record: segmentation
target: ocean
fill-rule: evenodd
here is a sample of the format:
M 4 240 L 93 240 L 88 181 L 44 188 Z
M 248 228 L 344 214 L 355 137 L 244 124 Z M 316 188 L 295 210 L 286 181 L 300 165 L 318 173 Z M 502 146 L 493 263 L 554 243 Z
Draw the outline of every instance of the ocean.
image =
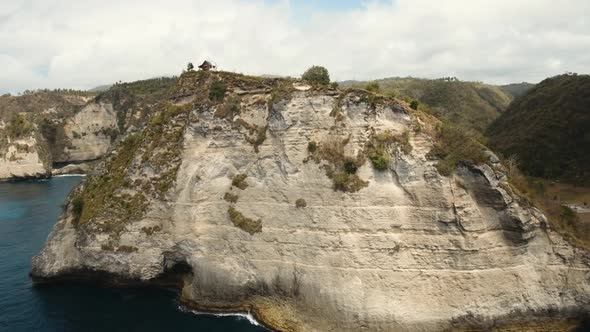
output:
M 12 332 L 29 331 L 191 331 L 255 332 L 267 331 L 250 318 L 243 316 L 220 316 L 197 314 L 184 310 L 178 305 L 176 292 L 159 289 L 111 289 L 88 285 L 53 285 L 34 288 L 28 274 L 31 267 L 31 258 L 41 250 L 46 239 L 61 211 L 61 205 L 70 190 L 81 181 L 81 177 L 54 177 L 50 180 L 7 183 L 0 183 L 0 331 Z

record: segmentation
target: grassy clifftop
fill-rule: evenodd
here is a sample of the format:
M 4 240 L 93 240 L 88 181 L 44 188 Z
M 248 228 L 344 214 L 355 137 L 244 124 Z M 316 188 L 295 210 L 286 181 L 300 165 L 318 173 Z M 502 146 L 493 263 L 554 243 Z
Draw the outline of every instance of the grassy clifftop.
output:
M 475 82 L 464 82 L 456 80 L 436 80 L 412 78 L 388 78 L 375 81 L 378 85 L 381 93 L 415 99 L 430 106 L 432 113 L 439 118 L 450 122 L 461 127 L 481 133 L 505 110 L 513 99 L 512 95 L 506 90 L 496 86 Z M 343 86 L 365 87 L 368 82 L 342 82 Z

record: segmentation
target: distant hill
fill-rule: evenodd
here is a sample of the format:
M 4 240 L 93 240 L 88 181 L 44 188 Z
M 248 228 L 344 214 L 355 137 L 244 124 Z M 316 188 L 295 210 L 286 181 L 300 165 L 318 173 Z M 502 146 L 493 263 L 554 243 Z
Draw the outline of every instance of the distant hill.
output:
M 508 106 L 514 97 L 508 90 L 497 86 L 474 82 L 465 82 L 454 79 L 442 80 L 410 78 L 390 78 L 375 80 L 379 85 L 381 93 L 395 95 L 401 97 L 405 96 L 419 101 L 428 105 L 435 116 L 453 123 L 467 129 L 473 130 L 482 134 L 486 129 Z M 339 82 L 342 87 L 365 87 L 369 82 L 351 81 Z
M 507 92 L 513 96 L 515 98 L 523 95 L 535 86 L 535 84 L 524 82 L 520 83 L 516 83 L 504 85 L 499 86 L 501 89 Z
M 506 111 L 488 128 L 489 145 L 506 156 L 516 155 L 520 163 L 520 168 L 528 175 L 553 179 L 561 179 L 572 183 L 590 185 L 590 75 L 562 75 L 546 79 L 515 100 Z
M 106 91 L 110 89 L 113 85 L 114 84 L 105 84 L 107 85 L 103 85 L 92 88 L 87 91 L 93 92 L 97 92 L 97 93 Z

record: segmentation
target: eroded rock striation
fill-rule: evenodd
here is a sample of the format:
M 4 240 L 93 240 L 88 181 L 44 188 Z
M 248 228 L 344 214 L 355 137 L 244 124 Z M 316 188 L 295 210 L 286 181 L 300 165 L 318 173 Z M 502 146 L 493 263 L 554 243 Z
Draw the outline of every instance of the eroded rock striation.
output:
M 187 305 L 202 309 L 252 311 L 262 321 L 280 331 L 437 331 L 467 327 L 484 329 L 510 322 L 525 323 L 538 317 L 557 319 L 575 318 L 588 312 L 590 300 L 590 258 L 587 252 L 573 247 L 550 228 L 543 214 L 512 191 L 497 159 L 491 153 L 489 162 L 478 165 L 462 162 L 450 176 L 440 176 L 432 153 L 434 120 L 410 109 L 405 103 L 355 90 L 342 91 L 308 86 L 282 79 L 261 79 L 226 73 L 187 73 L 181 77 L 170 99 L 160 104 L 145 130 L 127 136 L 111 155 L 99 164 L 82 185 L 73 192 L 43 251 L 33 259 L 32 275 L 38 282 L 92 276 L 149 282 L 175 271 L 181 276 L 181 298 Z

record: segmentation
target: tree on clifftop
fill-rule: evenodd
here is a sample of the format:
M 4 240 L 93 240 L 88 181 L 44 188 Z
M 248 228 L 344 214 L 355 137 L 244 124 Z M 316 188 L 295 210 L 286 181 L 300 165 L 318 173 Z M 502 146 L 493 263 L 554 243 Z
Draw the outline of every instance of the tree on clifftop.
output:
M 330 83 L 330 79 L 328 71 L 325 67 L 319 66 L 313 66 L 308 69 L 305 72 L 302 76 L 302 79 L 309 82 L 322 84 L 323 85 L 327 85 Z
M 194 64 L 193 66 L 192 62 L 189 62 L 187 66 L 187 71 L 192 71 L 194 68 Z

